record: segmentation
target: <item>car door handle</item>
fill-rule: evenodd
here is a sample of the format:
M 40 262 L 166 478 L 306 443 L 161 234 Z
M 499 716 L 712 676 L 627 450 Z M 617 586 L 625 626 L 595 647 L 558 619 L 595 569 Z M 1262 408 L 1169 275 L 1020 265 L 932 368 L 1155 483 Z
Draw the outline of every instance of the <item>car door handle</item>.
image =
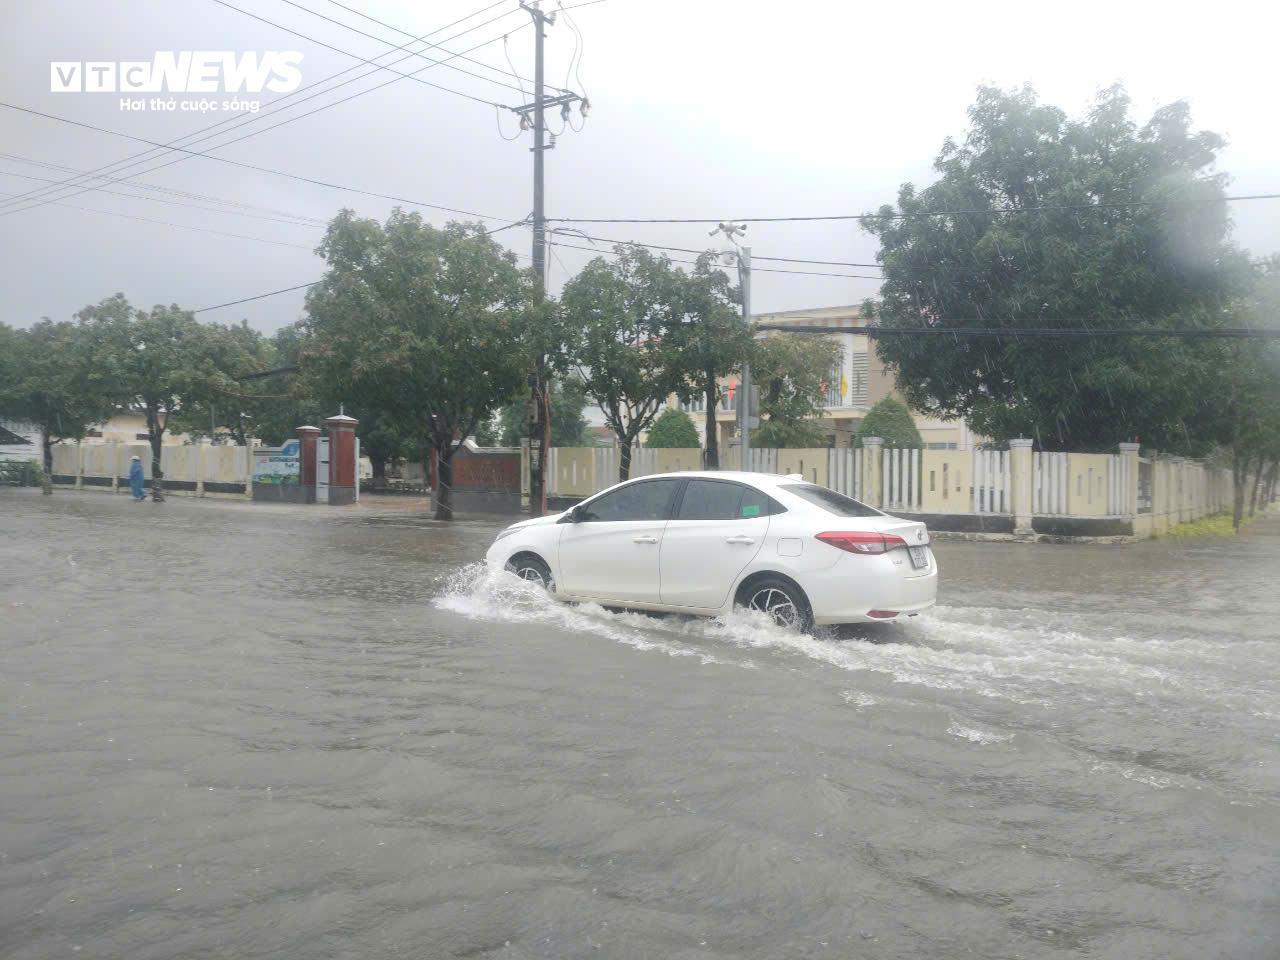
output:
M 640 536 L 633 538 L 633 542 L 640 544 L 655 544 L 659 541 L 655 536 Z
M 750 544 L 754 543 L 754 538 L 748 537 L 744 535 L 736 535 L 731 537 L 726 538 L 725 542 L 729 544 Z

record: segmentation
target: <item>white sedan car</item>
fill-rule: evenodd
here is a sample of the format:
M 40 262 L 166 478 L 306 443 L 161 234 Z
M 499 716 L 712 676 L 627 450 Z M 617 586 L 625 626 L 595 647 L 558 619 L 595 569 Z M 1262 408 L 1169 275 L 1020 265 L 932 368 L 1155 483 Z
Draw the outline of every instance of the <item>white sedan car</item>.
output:
M 723 615 L 736 605 L 764 612 L 780 623 L 803 630 L 815 625 L 883 621 L 915 614 L 936 602 L 938 570 L 925 524 L 890 516 L 829 489 L 790 476 L 729 472 L 684 472 L 643 477 L 613 486 L 563 513 L 521 521 L 501 531 L 486 557 L 488 564 L 542 584 L 558 600 L 596 602 L 608 606 L 706 616 Z

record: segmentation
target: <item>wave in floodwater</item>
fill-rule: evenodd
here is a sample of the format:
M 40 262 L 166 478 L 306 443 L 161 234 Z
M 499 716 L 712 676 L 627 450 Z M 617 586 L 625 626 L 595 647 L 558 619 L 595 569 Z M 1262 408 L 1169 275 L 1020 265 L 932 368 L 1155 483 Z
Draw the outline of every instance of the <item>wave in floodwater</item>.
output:
M 752 667 L 756 664 L 716 654 L 715 647 L 795 655 L 847 671 L 866 671 L 886 676 L 900 683 L 960 692 L 1027 705 L 1047 706 L 1064 701 L 1116 701 L 1174 696 L 1183 701 L 1206 701 L 1256 712 L 1261 696 L 1275 692 L 1248 689 L 1238 678 L 1208 669 L 1223 653 L 1208 637 L 1141 641 L 1100 633 L 1071 613 L 940 606 L 907 622 L 847 630 L 820 630 L 811 636 L 783 629 L 761 614 L 741 611 L 715 619 L 614 612 L 594 604 L 570 605 L 554 601 L 538 587 L 478 562 L 463 568 L 449 578 L 434 602 L 437 607 L 480 621 L 541 623 L 602 637 L 642 650 L 695 659 L 702 663 Z M 851 693 L 850 706 L 867 706 Z M 979 742 L 963 733 L 952 734 Z

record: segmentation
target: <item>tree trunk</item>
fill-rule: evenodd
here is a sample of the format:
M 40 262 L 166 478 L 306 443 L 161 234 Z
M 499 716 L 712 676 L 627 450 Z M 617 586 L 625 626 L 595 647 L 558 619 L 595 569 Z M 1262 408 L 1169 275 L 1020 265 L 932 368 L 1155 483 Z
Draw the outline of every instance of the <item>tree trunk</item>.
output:
M 633 440 L 628 437 L 620 438 L 619 448 L 620 454 L 618 480 L 621 482 L 628 480 L 631 467 L 632 446 Z
M 383 489 L 387 486 L 386 475 L 387 458 L 372 451 L 368 451 L 367 454 L 370 459 L 372 471 L 372 487 L 375 489 Z
M 162 455 L 162 445 L 165 426 L 160 423 L 158 412 L 148 408 L 147 413 L 147 421 L 149 438 L 152 454 L 152 501 L 159 502 L 164 501 L 163 484 L 163 473 L 161 465 Z
M 42 495 L 52 495 L 52 472 L 53 468 L 52 441 L 49 431 L 42 427 L 41 434 L 43 465 L 41 481 Z
M 1267 473 L 1267 480 L 1265 486 L 1265 492 L 1263 500 L 1264 512 L 1274 500 L 1276 483 L 1280 472 L 1280 459 L 1273 459 Z
M 453 452 L 452 444 L 445 444 L 443 451 L 436 454 L 436 486 L 434 494 L 435 506 L 435 520 L 450 521 L 454 520 L 452 505 L 452 460 Z
M 717 411 L 718 389 L 713 368 L 705 372 L 708 376 L 705 397 L 706 406 L 705 415 L 705 470 L 719 470 L 718 445 L 718 429 L 716 415 Z
M 1236 451 L 1233 455 L 1233 506 L 1232 517 L 1233 529 L 1238 532 L 1242 521 L 1244 502 L 1244 483 L 1246 479 L 1249 457 Z

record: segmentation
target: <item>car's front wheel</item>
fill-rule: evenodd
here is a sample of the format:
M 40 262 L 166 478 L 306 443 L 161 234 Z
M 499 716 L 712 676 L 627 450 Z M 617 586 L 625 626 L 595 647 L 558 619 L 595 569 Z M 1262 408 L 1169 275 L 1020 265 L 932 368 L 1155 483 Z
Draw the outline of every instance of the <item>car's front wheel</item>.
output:
M 554 582 L 550 569 L 542 559 L 532 554 L 519 554 L 507 562 L 505 569 L 523 580 L 537 584 L 549 592 L 554 592 Z
M 802 591 L 792 582 L 782 577 L 768 576 L 750 581 L 738 592 L 736 606 L 767 614 L 777 625 L 806 633 L 812 626 L 813 618 L 807 599 Z

